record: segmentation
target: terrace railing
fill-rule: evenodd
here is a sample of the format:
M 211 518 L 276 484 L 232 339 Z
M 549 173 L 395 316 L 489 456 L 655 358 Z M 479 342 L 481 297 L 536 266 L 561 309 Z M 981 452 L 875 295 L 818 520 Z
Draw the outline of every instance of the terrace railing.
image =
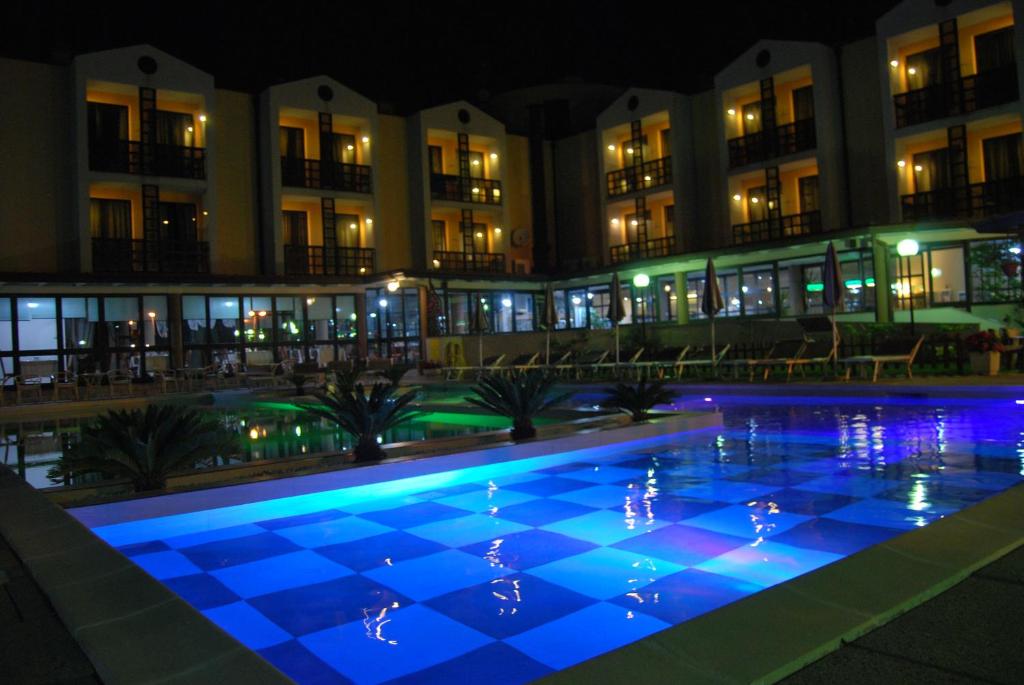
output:
M 780 125 L 773 130 L 761 131 L 728 140 L 730 169 L 770 159 L 816 148 L 816 131 L 814 118 L 807 118 L 787 124 Z
M 610 247 L 610 253 L 611 263 L 615 264 L 645 259 L 669 256 L 675 252 L 676 239 L 674 235 L 652 239 L 642 242 L 629 243 Z
M 372 172 L 371 167 L 364 165 L 301 158 L 281 157 L 282 186 L 332 190 L 368 194 L 372 192 Z
M 900 128 L 947 117 L 968 114 L 977 110 L 1012 102 L 1018 99 L 1017 69 L 1014 64 L 960 78 L 950 83 L 940 83 L 893 95 L 896 128 Z
M 949 218 L 981 218 L 1003 214 L 1024 209 L 1024 177 L 1015 177 L 973 184 L 960 188 L 951 188 L 927 191 L 901 196 L 902 216 L 905 222 Z
M 205 179 L 206 148 L 165 144 L 156 144 L 150 147 L 149 154 L 139 141 L 119 140 L 111 142 L 91 142 L 89 148 L 89 166 L 93 171 L 195 179 L 200 180 Z
M 473 253 L 450 251 L 434 251 L 433 264 L 434 268 L 442 271 L 455 272 L 490 273 L 506 273 L 506 264 L 505 255 L 500 253 Z
M 647 161 L 642 164 L 611 171 L 607 173 L 607 192 L 609 196 L 616 196 L 653 188 L 672 183 L 672 177 L 671 156 Z
M 432 199 L 471 203 L 498 205 L 502 203 L 502 186 L 499 180 L 440 174 L 432 174 L 430 179 L 431 193 Z
M 209 244 L 204 241 L 164 241 L 136 239 L 104 238 L 92 238 L 93 260 L 93 272 L 98 273 L 151 273 L 174 274 L 210 274 Z
M 776 219 L 767 219 L 733 226 L 733 244 L 744 244 L 755 243 L 805 235 L 816 234 L 822 232 L 821 212 L 816 210 L 792 215 L 783 216 Z
M 371 274 L 374 270 L 375 252 L 374 248 L 352 247 L 333 247 L 302 245 L 284 245 L 285 271 L 287 275 L 331 276 L 355 276 Z

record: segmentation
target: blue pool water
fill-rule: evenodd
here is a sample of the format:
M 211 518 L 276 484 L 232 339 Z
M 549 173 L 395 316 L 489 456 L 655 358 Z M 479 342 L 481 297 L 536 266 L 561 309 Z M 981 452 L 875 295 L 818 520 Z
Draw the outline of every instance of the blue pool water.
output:
M 459 469 L 382 483 L 95 527 L 94 531 L 230 633 L 300 683 L 469 682 L 520 683 L 566 668 L 827 564 L 966 507 L 1024 480 L 1024 408 L 1007 401 L 758 398 L 696 401 L 723 410 L 726 426 L 652 441 Z

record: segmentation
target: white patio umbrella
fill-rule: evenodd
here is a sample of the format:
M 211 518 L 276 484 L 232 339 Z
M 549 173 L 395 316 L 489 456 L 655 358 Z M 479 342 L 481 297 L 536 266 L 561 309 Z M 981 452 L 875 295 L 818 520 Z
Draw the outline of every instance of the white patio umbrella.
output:
M 624 310 L 622 306 L 622 299 L 620 279 L 616 272 L 612 277 L 610 288 L 608 310 L 608 317 L 614 326 L 615 340 L 615 363 L 620 364 L 619 324 L 624 316 Z
M 541 322 L 545 327 L 546 333 L 546 348 L 545 365 L 550 365 L 550 353 L 551 331 L 557 323 L 557 316 L 553 296 L 553 290 L 549 282 L 545 292 L 545 303 L 542 315 Z
M 715 334 L 715 318 L 718 312 L 722 310 L 724 306 L 715 268 L 712 259 L 708 258 L 706 267 L 704 288 L 701 303 L 701 311 L 710 319 L 711 358 L 713 367 L 717 365 Z
M 835 316 L 837 310 L 842 310 L 844 305 L 843 294 L 844 284 L 842 278 L 841 266 L 832 242 L 830 241 L 826 250 L 825 259 L 822 271 L 823 275 L 823 301 L 825 306 L 829 308 L 832 333 L 833 348 L 832 352 L 834 373 L 838 375 L 837 349 L 838 339 Z
M 483 298 L 477 298 L 475 315 L 473 319 L 473 330 L 478 336 L 478 355 L 479 367 L 483 367 L 483 335 L 490 330 L 490 321 Z

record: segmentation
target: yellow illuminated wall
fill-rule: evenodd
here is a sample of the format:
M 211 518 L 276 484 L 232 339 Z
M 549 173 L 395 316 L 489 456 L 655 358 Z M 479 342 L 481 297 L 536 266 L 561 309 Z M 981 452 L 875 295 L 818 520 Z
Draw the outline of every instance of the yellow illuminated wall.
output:
M 216 90 L 216 116 L 207 121 L 207 126 L 215 128 L 217 141 L 216 154 L 211 156 L 212 163 L 216 165 L 216 238 L 211 256 L 211 268 L 214 273 L 244 275 L 258 273 L 258 256 L 257 219 L 258 209 L 255 170 L 258 164 L 252 142 L 256 135 L 252 99 L 247 94 L 224 90 Z

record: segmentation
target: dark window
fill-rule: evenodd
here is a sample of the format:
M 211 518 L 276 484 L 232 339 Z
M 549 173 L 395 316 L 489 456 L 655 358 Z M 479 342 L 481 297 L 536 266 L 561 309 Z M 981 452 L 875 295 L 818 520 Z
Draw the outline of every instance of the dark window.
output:
M 913 168 L 916 193 L 945 189 L 951 187 L 948 154 L 948 148 L 944 148 L 916 154 L 913 158 Z
M 131 239 L 131 202 L 126 200 L 90 199 L 90 224 L 92 236 L 102 238 Z
M 473 244 L 473 249 L 475 253 L 487 253 L 487 225 L 482 223 L 474 223 L 472 228 L 473 234 L 472 238 Z
M 793 115 L 794 121 L 802 121 L 814 118 L 814 109 L 813 86 L 806 86 L 800 88 L 794 89 L 792 93 Z
M 359 219 L 359 215 L 345 214 L 335 214 L 337 238 L 338 244 L 343 247 L 359 247 L 360 242 Z
M 157 110 L 156 115 L 156 143 L 162 145 L 186 146 L 191 147 L 194 141 L 194 128 L 192 115 L 188 114 Z
M 663 158 L 671 155 L 671 129 L 665 128 L 660 133 L 661 157 Z
M 302 128 L 281 126 L 279 127 L 280 147 L 280 152 L 282 156 L 292 159 L 298 159 L 305 158 L 305 149 L 304 132 Z
M 128 139 L 128 107 L 104 103 L 88 102 L 88 132 L 90 144 L 94 145 L 111 144 Z
M 333 160 L 339 162 L 347 164 L 352 164 L 356 163 L 356 157 L 355 138 L 353 135 L 340 133 L 332 133 L 331 136 Z
M 468 155 L 470 176 L 476 178 L 484 178 L 484 155 L 479 152 L 469 152 Z
M 914 90 L 941 83 L 942 78 L 939 49 L 935 48 L 910 55 L 906 59 L 906 67 L 907 81 L 909 90 Z
M 436 251 L 445 251 L 447 243 L 446 238 L 446 223 L 442 220 L 432 220 L 432 237 L 433 249 Z
M 757 101 L 743 105 L 741 110 L 743 131 L 744 135 L 748 135 L 762 130 L 761 102 Z
M 1005 28 L 975 36 L 974 40 L 977 72 L 980 73 L 1015 64 L 1013 41 L 1013 26 Z
M 665 236 L 673 236 L 675 232 L 674 225 L 674 205 L 669 205 L 664 208 L 664 220 Z
M 161 202 L 159 206 L 159 216 L 160 222 L 159 231 L 160 239 L 165 241 L 180 242 L 193 242 L 197 240 L 198 233 L 196 208 L 195 204 Z
M 299 246 L 304 246 L 308 244 L 308 232 L 307 213 L 304 211 L 285 210 L 282 214 L 283 224 L 283 232 L 286 245 Z
M 444 174 L 443 155 L 443 149 L 439 146 L 430 145 L 428 148 L 429 161 L 431 174 Z
M 750 222 L 764 221 L 767 217 L 766 186 L 751 187 L 747 193 L 747 197 L 748 213 Z
M 1024 166 L 1024 151 L 1022 151 L 1022 137 L 1020 133 L 983 139 L 983 148 L 985 180 L 991 181 L 1021 177 Z
M 798 183 L 799 187 L 800 209 L 801 213 L 816 211 L 819 209 L 819 179 L 817 175 L 798 178 Z

